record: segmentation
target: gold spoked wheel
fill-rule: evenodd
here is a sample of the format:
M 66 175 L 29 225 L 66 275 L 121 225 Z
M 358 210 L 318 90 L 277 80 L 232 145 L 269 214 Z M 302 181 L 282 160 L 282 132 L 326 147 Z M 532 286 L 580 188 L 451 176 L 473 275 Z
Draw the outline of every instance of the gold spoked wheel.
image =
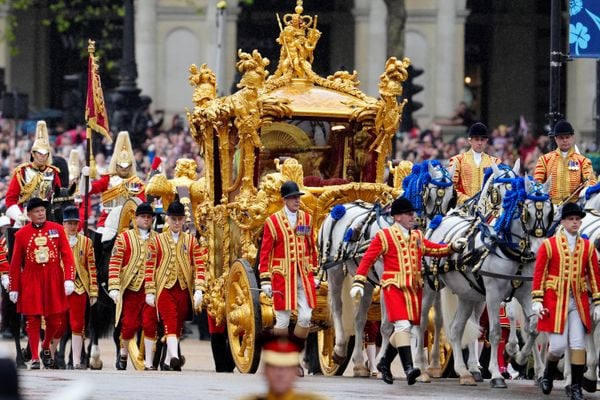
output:
M 317 345 L 319 362 L 323 375 L 328 376 L 342 376 L 350 360 L 350 355 L 348 352 L 346 358 L 342 364 L 338 364 L 334 361 L 333 357 L 335 341 L 335 332 L 333 326 L 331 326 L 324 329 L 319 330 L 317 334 Z M 353 336 L 348 345 L 349 350 L 353 348 Z
M 260 360 L 260 348 L 257 344 L 257 336 L 262 330 L 259 296 L 260 292 L 253 269 L 246 260 L 238 259 L 231 266 L 228 277 L 226 293 L 226 312 L 228 335 L 233 359 L 239 371 L 243 373 L 255 373 L 258 368 Z

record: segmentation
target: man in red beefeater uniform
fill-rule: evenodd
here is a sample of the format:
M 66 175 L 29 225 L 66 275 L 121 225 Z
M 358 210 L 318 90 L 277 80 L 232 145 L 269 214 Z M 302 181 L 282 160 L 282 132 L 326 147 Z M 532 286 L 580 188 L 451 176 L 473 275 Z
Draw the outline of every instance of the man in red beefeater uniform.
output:
M 128 198 L 137 197 L 144 202 L 145 198 L 143 181 L 136 175 L 135 160 L 128 132 L 122 131 L 119 133 L 114 146 L 114 150 L 107 174 L 92 182 L 89 187 L 89 194 L 94 194 L 101 193 L 102 197 L 101 202 L 101 213 L 97 223 L 98 231 L 102 232 L 104 228 L 106 218 L 112 209 L 123 204 Z M 82 179 L 79 186 L 81 192 L 85 188 L 83 178 L 90 175 L 90 170 L 87 166 L 82 168 Z
M 51 200 L 54 190 L 61 188 L 61 182 L 59 174 L 59 169 L 52 165 L 52 158 L 46 125 L 45 121 L 38 121 L 36 129 L 36 137 L 31 150 L 31 160 L 16 167 L 7 190 L 5 199 L 7 208 L 6 215 L 14 221 L 14 227 L 20 227 L 25 225 L 27 221 L 27 216 L 25 212 L 24 207 L 31 198 L 38 197 L 47 200 Z
M 392 202 L 391 211 L 395 224 L 390 227 L 383 229 L 376 234 L 360 262 L 350 294 L 352 298 L 364 295 L 364 286 L 369 270 L 379 257 L 383 258 L 384 271 L 381 278 L 382 290 L 388 319 L 395 327 L 385 354 L 377 366 L 382 375 L 382 379 L 389 384 L 393 384 L 393 377 L 390 370 L 390 364 L 397 353 L 400 357 L 409 385 L 413 385 L 420 374 L 420 369 L 413 367 L 410 343 L 410 329 L 412 324 L 419 325 L 421 315 L 422 287 L 421 265 L 423 256 L 444 257 L 463 250 L 466 246 L 466 239 L 460 238 L 448 245 L 431 242 L 424 238 L 422 232 L 416 229 L 415 210 L 409 199 L 401 197 Z
M 576 203 L 566 203 L 562 209 L 560 225 L 555 236 L 545 239 L 538 252 L 534 273 L 532 291 L 532 309 L 538 316 L 538 330 L 549 332 L 549 345 L 545 369 L 540 386 L 544 394 L 548 394 L 552 391 L 554 374 L 556 373 L 558 361 L 562 358 L 568 345 L 570 351 L 571 377 L 570 399 L 583 400 L 582 381 L 586 363 L 585 334 L 591 332 L 592 324 L 590 309 L 590 300 L 594 304 L 593 317 L 594 322 L 600 321 L 600 273 L 596 251 L 593 245 L 578 234 L 585 213 Z
M 205 281 L 204 258 L 205 253 L 194 236 L 182 231 L 186 218 L 185 207 L 181 202 L 175 201 L 170 204 L 167 211 L 167 219 L 169 230 L 158 235 L 149 243 L 148 258 L 146 265 L 145 285 L 146 289 L 146 303 L 152 307 L 156 306 L 159 315 L 164 325 L 167 347 L 167 354 L 164 362 L 169 368 L 175 371 L 181 371 L 181 363 L 178 352 L 179 340 L 183 332 L 184 322 L 189 312 L 191 303 L 196 310 L 201 306 Z
M 146 202 L 137 206 L 135 216 L 137 228 L 126 230 L 118 235 L 115 242 L 109 264 L 109 295 L 117 305 L 115 323 L 121 322 L 121 344 L 120 355 L 116 364 L 117 370 L 126 370 L 129 340 L 133 339 L 139 329 L 143 327 L 144 335 L 145 357 L 144 362 L 146 370 L 153 370 L 153 354 L 157 333 L 157 315 L 155 309 L 146 305 L 146 293 L 144 286 L 145 263 L 148 257 L 148 245 L 157 233 L 151 230 L 154 214 L 152 206 Z
M 46 220 L 46 208 L 49 203 L 45 200 L 35 197 L 29 200 L 27 207 L 28 217 L 32 221 L 16 232 L 14 248 L 10 265 L 10 276 L 9 297 L 11 301 L 17 304 L 17 311 L 26 317 L 26 328 L 32 353 L 31 369 L 40 369 L 40 363 L 38 353 L 42 315 L 46 324 L 44 340 L 42 344 L 42 360 L 46 368 L 54 367 L 53 355 L 50 348 L 55 349 L 56 339 L 60 339 L 65 329 L 65 313 L 68 307 L 67 298 L 74 290 L 74 260 L 70 245 L 62 225 Z
M 262 290 L 268 297 L 272 296 L 276 319 L 274 329 L 274 334 L 280 336 L 287 336 L 289 323 L 292 310 L 298 310 L 298 318 L 293 334 L 304 342 L 308 336 L 312 312 L 316 304 L 316 297 L 314 272 L 318 266 L 317 259 L 317 254 L 312 227 L 311 216 L 300 209 L 300 198 L 304 193 L 300 192 L 298 185 L 293 181 L 286 181 L 281 188 L 281 194 L 284 206 L 281 210 L 267 218 L 264 225 L 262 242 L 260 252 L 260 277 Z M 299 375 L 303 376 L 303 371 L 300 366 L 298 370 Z

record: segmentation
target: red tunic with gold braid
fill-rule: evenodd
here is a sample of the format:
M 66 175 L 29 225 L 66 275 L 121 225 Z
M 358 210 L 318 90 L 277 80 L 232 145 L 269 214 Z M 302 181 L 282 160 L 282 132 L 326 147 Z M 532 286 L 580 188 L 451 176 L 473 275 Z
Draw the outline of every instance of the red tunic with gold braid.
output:
M 299 276 L 302 281 L 309 307 L 314 308 L 316 304 L 316 293 L 314 283 L 314 273 L 318 267 L 317 254 L 312 227 L 312 220 L 311 215 L 301 210 L 298 211 L 296 227 L 291 226 L 284 209 L 268 217 L 265 222 L 260 253 L 260 264 L 259 269 L 261 282 L 268 282 L 272 283 L 274 309 L 280 311 L 297 309 L 297 280 Z
M 474 160 L 474 153 L 471 148 L 469 151 L 455 156 L 449 160 L 449 168 L 456 164 L 453 180 L 454 186 L 458 195 L 457 204 L 460 205 L 483 189 L 482 188 L 484 173 L 484 168 L 491 167 L 492 163 L 499 164 L 502 160 L 482 152 L 481 164 L 478 167 Z
M 64 287 L 65 280 L 74 280 L 75 272 L 73 254 L 63 226 L 54 222 L 46 221 L 39 227 L 34 227 L 31 222 L 18 230 L 15 235 L 14 248 L 10 265 L 10 291 L 17 291 L 19 295 L 17 305 L 17 311 L 25 315 L 47 315 L 65 312 L 67 308 L 67 300 Z
M 570 250 L 566 235 L 561 231 L 555 236 L 545 239 L 538 252 L 533 279 L 532 296 L 532 302 L 541 302 L 548 311 L 548 315 L 538 321 L 538 330 L 555 333 L 563 333 L 568 311 L 569 298 L 573 296 L 582 322 L 588 333 L 591 329 L 590 304 L 588 292 L 592 294 L 592 302 L 596 305 L 600 304 L 600 293 L 598 285 L 600 277 L 597 255 L 594 247 L 588 240 L 578 237 L 573 253 Z
M 108 284 L 108 290 L 119 290 L 123 297 L 125 290 L 130 290 L 134 292 L 144 291 L 143 282 L 144 284 L 145 265 L 148 255 L 148 243 L 158 234 L 154 231 L 150 231 L 148 240 L 144 240 L 140 235 L 138 229 L 130 229 L 119 234 L 115 241 L 109 263 Z M 116 308 L 116 323 L 118 323 L 121 315 L 123 301 L 118 301 Z
M 143 181 L 139 177 L 135 176 L 127 178 L 121 178 L 117 175 L 112 175 L 106 174 L 91 183 L 89 194 L 102 194 L 102 210 L 97 223 L 97 227 L 103 227 L 109 212 L 115 207 L 123 204 L 127 198 L 134 197 L 139 198 L 142 202 L 146 201 Z M 83 207 L 80 212 L 83 216 Z
M 54 191 L 61 187 L 61 182 L 58 168 L 52 165 L 48 165 L 42 170 L 37 169 L 32 162 L 24 163 L 16 167 L 12 178 L 7 189 L 5 201 L 7 209 L 14 205 L 18 205 L 22 212 L 27 202 L 31 197 L 39 197 L 46 200 L 50 200 Z
M 173 287 L 178 283 L 181 288 L 187 289 L 190 295 L 190 300 L 193 300 L 193 294 L 195 290 L 204 290 L 205 274 L 204 256 L 206 249 L 201 247 L 195 237 L 187 233 L 181 232 L 176 244 L 173 239 L 171 231 L 160 234 L 150 241 L 145 270 L 145 289 L 147 294 L 156 294 L 157 303 L 163 290 L 167 290 Z
M 9 264 L 7 259 L 6 244 L 6 239 L 3 235 L 1 238 L 0 236 L 0 276 L 4 275 L 9 273 Z
M 541 156 L 538 160 L 534 172 L 534 179 L 539 182 L 544 183 L 551 177 L 550 195 L 551 200 L 554 204 L 558 204 L 575 192 L 578 187 L 584 180 L 589 179 L 586 183 L 586 186 L 596 185 L 596 179 L 591 162 L 586 156 L 576 153 L 572 147 L 568 152 L 566 157 L 563 159 L 560 149 L 553 151 Z M 571 197 L 570 201 L 575 202 L 579 199 L 576 194 Z
M 431 242 L 424 238 L 422 232 L 415 229 L 410 231 L 409 238 L 405 237 L 399 225 L 395 224 L 393 226 L 383 229 L 376 234 L 360 262 L 354 281 L 365 282 L 369 270 L 381 255 L 383 260 L 384 270 L 381 280 L 382 289 L 390 322 L 402 320 L 408 320 L 415 324 L 420 323 L 423 278 L 421 274 L 422 256 L 441 257 L 449 256 L 453 252 L 449 245 Z

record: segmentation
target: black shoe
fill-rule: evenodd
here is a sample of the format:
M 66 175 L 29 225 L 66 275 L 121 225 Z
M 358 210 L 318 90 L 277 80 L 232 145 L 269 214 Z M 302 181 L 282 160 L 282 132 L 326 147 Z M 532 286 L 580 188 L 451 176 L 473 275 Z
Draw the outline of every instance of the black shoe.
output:
M 546 365 L 540 385 L 543 393 L 547 395 L 550 394 L 553 388 L 553 382 L 554 378 L 557 368 L 558 361 L 547 361 Z
M 116 365 L 116 369 L 119 370 L 126 370 L 127 368 L 127 356 L 120 355 L 117 360 Z
M 154 366 L 146 367 L 145 365 L 144 370 L 145 371 L 155 371 L 158 369 Z
M 57 368 L 52 358 L 51 353 L 49 349 L 43 349 L 40 354 L 41 359 L 42 363 L 46 369 L 57 369 Z
M 181 371 L 181 364 L 179 358 L 175 357 L 172 357 L 170 361 L 170 368 L 174 371 Z
M 386 352 L 379 362 L 376 367 L 378 371 L 382 374 L 382 379 L 385 383 L 389 384 L 393 384 L 394 379 L 390 369 L 391 363 L 398 351 L 392 346 L 388 345 Z
M 571 373 L 572 381 L 569 396 L 570 400 L 585 400 L 582 392 L 582 385 L 583 375 L 586 367 L 583 365 L 571 364 Z
M 83 364 L 78 364 L 76 365 L 75 365 L 73 369 L 78 370 L 85 370 L 88 368 Z
M 416 381 L 416 380 L 421 374 L 420 369 L 413 367 L 413 363 L 412 359 L 411 348 L 410 346 L 403 346 L 397 348 L 407 379 L 408 385 L 413 385 Z
M 163 371 L 173 371 L 173 370 L 170 366 L 163 362 L 160 365 L 160 370 Z
M 32 361 L 30 369 L 33 370 L 39 370 L 41 368 L 40 361 L 38 360 L 34 360 L 36 361 Z

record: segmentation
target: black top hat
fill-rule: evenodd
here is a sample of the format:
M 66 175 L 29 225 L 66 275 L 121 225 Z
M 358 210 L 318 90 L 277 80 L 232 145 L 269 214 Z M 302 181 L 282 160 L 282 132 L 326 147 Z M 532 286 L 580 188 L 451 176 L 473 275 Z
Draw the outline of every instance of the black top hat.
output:
M 177 201 L 173 201 L 169 206 L 167 210 L 167 215 L 170 216 L 185 216 L 185 208 L 184 206 L 181 202 Z
M 145 202 L 139 204 L 136 209 L 135 215 L 137 216 L 142 215 L 153 215 L 155 214 L 152 206 L 150 203 Z
M 303 192 L 300 192 L 299 187 L 296 182 L 292 181 L 286 181 L 281 187 L 281 194 L 282 198 L 287 198 L 293 196 L 300 196 L 304 194 Z
M 400 214 L 412 212 L 416 211 L 412 203 L 408 198 L 404 197 L 399 197 L 393 201 L 391 208 L 391 215 L 395 215 Z
M 568 203 L 563 206 L 561 214 L 561 220 L 573 215 L 578 216 L 581 218 L 584 218 L 586 214 L 576 203 Z
M 79 211 L 77 207 L 73 206 L 67 206 L 63 211 L 63 222 L 72 221 L 78 221 L 80 220 L 79 215 Z
M 574 135 L 574 130 L 572 126 L 568 121 L 563 119 L 564 120 L 559 120 L 555 125 L 552 134 L 554 135 L 552 136 L 565 135 Z
M 468 131 L 468 137 L 478 136 L 479 137 L 488 137 L 489 135 L 488 128 L 484 124 L 480 122 L 477 122 L 470 126 L 470 127 Z
M 38 197 L 32 197 L 27 204 L 27 210 L 30 211 L 34 209 L 34 208 L 41 207 L 47 208 L 49 206 L 49 202 Z

